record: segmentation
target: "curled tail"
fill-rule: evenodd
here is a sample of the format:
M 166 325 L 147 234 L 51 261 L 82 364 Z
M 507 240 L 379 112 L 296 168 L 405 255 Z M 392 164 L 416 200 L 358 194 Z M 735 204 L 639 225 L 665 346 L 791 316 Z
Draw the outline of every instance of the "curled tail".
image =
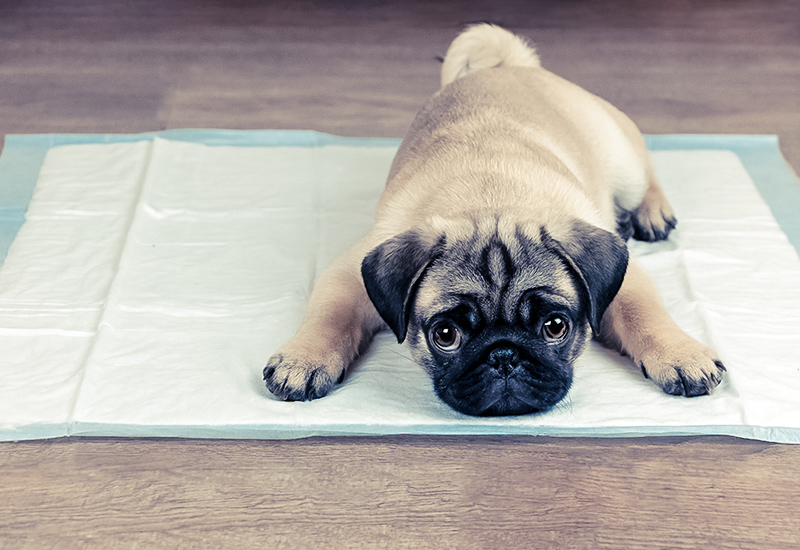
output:
M 442 88 L 455 80 L 478 70 L 503 66 L 523 66 L 540 67 L 540 61 L 535 49 L 522 38 L 498 26 L 490 24 L 480 24 L 470 27 L 459 35 L 451 44 L 444 59 L 441 76 L 441 82 Z

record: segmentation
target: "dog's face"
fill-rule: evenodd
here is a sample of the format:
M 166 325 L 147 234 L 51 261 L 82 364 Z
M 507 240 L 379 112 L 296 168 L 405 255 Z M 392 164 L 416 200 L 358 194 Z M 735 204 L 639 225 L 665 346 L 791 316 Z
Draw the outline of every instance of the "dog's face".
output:
M 578 221 L 571 222 L 560 240 L 553 237 L 546 227 L 516 224 L 494 219 L 442 223 L 398 235 L 376 248 L 363 260 L 362 273 L 369 297 L 400 342 L 407 338 L 415 360 L 426 368 L 441 399 L 460 412 L 473 415 L 512 415 L 548 410 L 565 396 L 572 382 L 572 366 L 622 283 L 627 263 L 627 250 L 620 237 Z

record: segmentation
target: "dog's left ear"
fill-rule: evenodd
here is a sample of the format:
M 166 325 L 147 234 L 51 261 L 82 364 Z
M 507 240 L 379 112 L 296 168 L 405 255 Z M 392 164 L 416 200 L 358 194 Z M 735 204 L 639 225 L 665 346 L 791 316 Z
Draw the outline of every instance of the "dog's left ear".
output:
M 626 273 L 629 255 L 625 242 L 617 235 L 579 220 L 574 223 L 571 235 L 559 242 L 554 239 L 542 229 L 542 240 L 552 247 L 556 253 L 563 257 L 574 271 L 584 287 L 589 299 L 589 323 L 595 335 L 599 332 L 600 322 L 606 310 L 620 289 Z
M 361 271 L 367 294 L 380 315 L 395 335 L 401 344 L 404 340 L 416 289 L 426 269 L 441 253 L 443 238 L 436 241 L 427 239 L 417 231 L 408 231 L 386 241 L 367 254 L 362 262 Z

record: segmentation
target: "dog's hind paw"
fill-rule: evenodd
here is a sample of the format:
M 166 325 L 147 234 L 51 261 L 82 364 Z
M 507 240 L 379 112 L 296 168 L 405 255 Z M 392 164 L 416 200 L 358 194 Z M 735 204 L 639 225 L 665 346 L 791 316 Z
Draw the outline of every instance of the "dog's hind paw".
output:
M 631 219 L 632 233 L 633 238 L 641 241 L 652 242 L 664 240 L 668 238 L 670 232 L 676 227 L 677 221 L 673 215 L 667 214 L 660 210 L 656 213 L 653 213 L 648 210 L 643 210 L 644 205 L 641 205 L 632 215 Z
M 640 205 L 630 213 L 630 218 L 629 222 L 634 239 L 649 242 L 659 241 L 667 239 L 670 232 L 675 228 L 677 221 L 671 206 L 660 187 L 654 181 L 649 187 Z

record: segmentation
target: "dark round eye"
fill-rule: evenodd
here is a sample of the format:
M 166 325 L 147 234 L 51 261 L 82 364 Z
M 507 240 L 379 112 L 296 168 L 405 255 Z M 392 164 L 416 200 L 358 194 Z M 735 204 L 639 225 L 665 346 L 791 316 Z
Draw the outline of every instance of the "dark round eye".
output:
M 449 323 L 439 323 L 431 330 L 431 339 L 435 346 L 441 351 L 450 352 L 454 351 L 460 347 L 462 338 L 460 330 L 455 326 Z
M 551 315 L 544 323 L 542 329 L 544 339 L 552 342 L 564 339 L 569 329 L 566 319 L 559 315 Z

